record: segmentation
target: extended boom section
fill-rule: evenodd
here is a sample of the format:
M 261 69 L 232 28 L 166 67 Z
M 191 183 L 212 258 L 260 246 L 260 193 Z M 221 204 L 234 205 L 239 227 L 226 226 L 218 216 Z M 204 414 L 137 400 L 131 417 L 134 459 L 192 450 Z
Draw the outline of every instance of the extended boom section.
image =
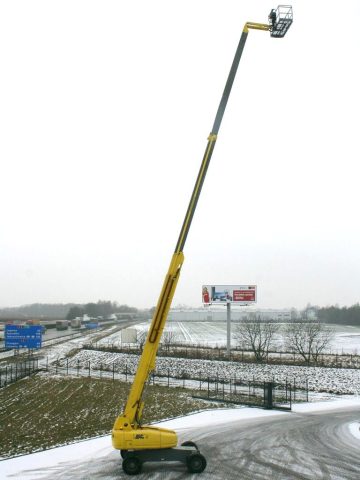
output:
M 207 144 L 203 158 L 173 255 L 163 285 L 140 359 L 135 376 L 124 411 L 116 420 L 112 432 L 112 441 L 114 448 L 119 449 L 123 458 L 123 468 L 125 472 L 132 475 L 140 472 L 143 462 L 154 461 L 179 461 L 185 463 L 189 471 L 195 473 L 201 473 L 206 468 L 206 460 L 200 453 L 196 444 L 190 441 L 184 443 L 177 449 L 177 436 L 175 431 L 140 424 L 144 405 L 143 398 L 144 389 L 149 377 L 155 368 L 156 357 L 161 337 L 176 289 L 184 259 L 183 251 L 203 185 L 216 142 L 220 127 L 248 34 L 249 29 L 268 31 L 274 36 L 283 37 L 292 23 L 292 8 L 287 5 L 285 10 L 280 6 L 275 10 L 270 11 L 269 24 L 247 22 L 244 26 L 221 99 Z

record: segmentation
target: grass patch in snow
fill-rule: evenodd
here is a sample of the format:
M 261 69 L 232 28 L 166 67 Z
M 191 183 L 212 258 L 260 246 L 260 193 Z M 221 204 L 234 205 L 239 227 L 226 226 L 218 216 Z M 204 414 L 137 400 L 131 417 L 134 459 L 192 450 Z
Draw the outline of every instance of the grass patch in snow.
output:
M 30 378 L 24 379 L 0 390 L 0 457 L 9 457 L 46 449 L 53 446 L 67 444 L 78 440 L 109 433 L 116 417 L 121 411 L 126 400 L 130 385 L 117 380 L 52 376 L 45 374 L 40 374 Z M 191 398 L 192 391 L 150 385 L 146 387 L 143 421 L 149 422 L 183 415 L 206 408 L 215 408 L 212 404 Z

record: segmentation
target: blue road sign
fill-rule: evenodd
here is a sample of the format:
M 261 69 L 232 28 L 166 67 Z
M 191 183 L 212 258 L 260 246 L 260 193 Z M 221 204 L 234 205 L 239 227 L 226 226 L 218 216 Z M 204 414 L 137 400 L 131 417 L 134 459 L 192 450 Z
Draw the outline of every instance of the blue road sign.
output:
M 34 349 L 41 348 L 42 342 L 42 325 L 5 325 L 5 348 L 25 348 Z

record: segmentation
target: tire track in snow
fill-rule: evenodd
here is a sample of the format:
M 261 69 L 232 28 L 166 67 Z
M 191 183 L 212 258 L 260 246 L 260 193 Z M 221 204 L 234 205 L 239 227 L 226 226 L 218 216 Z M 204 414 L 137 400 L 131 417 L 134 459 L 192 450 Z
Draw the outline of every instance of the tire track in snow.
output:
M 190 334 L 188 330 L 184 327 L 183 323 L 179 322 L 178 321 L 178 325 L 185 339 L 185 341 L 189 341 L 190 343 L 194 343 L 193 337 Z

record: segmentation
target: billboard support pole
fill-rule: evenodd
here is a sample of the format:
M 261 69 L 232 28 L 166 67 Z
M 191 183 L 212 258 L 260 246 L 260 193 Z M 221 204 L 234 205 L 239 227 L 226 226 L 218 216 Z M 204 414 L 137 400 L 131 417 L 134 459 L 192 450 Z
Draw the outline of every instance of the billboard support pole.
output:
M 231 303 L 229 300 L 227 303 L 227 355 L 230 361 L 231 355 Z

